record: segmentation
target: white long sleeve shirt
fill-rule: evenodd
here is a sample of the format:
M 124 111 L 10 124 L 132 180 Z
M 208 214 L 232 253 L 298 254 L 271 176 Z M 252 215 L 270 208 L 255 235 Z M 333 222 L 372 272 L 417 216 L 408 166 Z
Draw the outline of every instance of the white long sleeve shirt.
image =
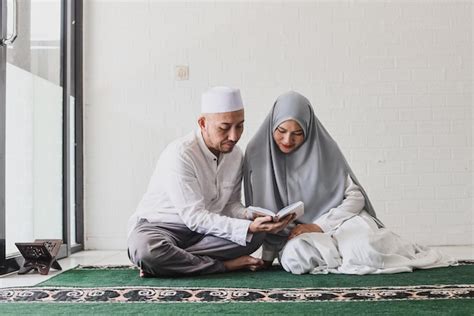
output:
M 324 233 L 328 233 L 336 229 L 344 222 L 350 218 L 359 214 L 363 209 L 365 205 L 365 199 L 359 187 L 353 182 L 352 178 L 348 174 L 345 184 L 344 199 L 340 205 L 330 210 L 315 220 L 314 224 L 316 224 L 321 228 Z M 281 243 L 276 240 L 270 243 L 264 242 L 263 246 L 262 259 L 266 261 L 273 261 L 273 259 L 277 257 L 278 253 L 287 241 Z M 288 226 L 288 232 L 296 226 L 294 224 Z M 310 208 L 310 205 L 305 205 L 305 208 Z M 267 235 L 267 239 L 272 237 L 271 235 Z
M 244 246 L 251 236 L 247 231 L 251 222 L 247 217 L 247 213 L 241 202 L 241 188 L 243 156 L 241 150 L 236 146 L 231 153 L 221 154 L 219 159 L 207 148 L 199 129 L 169 144 L 160 156 L 155 170 L 152 176 L 147 190 L 136 211 L 129 220 L 129 235 L 140 218 L 150 222 L 177 223 L 185 224 L 190 230 L 203 234 L 208 234 L 227 239 Z
M 329 232 L 339 227 L 343 222 L 352 217 L 359 214 L 365 206 L 365 199 L 358 185 L 355 184 L 349 174 L 346 180 L 345 187 L 344 198 L 342 203 L 338 207 L 330 209 L 328 212 L 320 216 L 314 223 L 318 225 L 325 233 Z

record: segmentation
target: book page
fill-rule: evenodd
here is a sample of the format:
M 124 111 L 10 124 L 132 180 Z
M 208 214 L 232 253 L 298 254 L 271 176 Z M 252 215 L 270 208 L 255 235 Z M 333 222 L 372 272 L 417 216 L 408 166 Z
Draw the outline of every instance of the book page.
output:
M 248 209 L 251 213 L 252 215 L 256 214 L 257 215 L 270 216 L 275 217 L 275 213 L 267 209 L 259 207 L 253 206 L 249 206 Z
M 299 201 L 289 205 L 282 209 L 277 213 L 278 218 L 280 219 L 290 214 L 295 213 L 296 215 L 295 219 L 303 215 L 304 213 L 304 203 L 301 201 Z

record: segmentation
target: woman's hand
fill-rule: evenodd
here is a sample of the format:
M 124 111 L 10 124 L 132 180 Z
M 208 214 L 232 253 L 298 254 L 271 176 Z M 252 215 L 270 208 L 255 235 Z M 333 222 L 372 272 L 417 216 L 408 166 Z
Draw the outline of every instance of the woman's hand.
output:
M 318 225 L 314 224 L 299 224 L 293 228 L 288 238 L 289 240 L 301 234 L 306 233 L 313 232 L 317 232 L 321 233 L 323 232 L 321 228 Z
M 271 216 L 257 217 L 253 221 L 249 227 L 249 231 L 252 233 L 261 232 L 272 233 L 274 234 L 286 228 L 289 223 L 295 218 L 295 213 L 284 218 L 277 222 L 273 222 Z

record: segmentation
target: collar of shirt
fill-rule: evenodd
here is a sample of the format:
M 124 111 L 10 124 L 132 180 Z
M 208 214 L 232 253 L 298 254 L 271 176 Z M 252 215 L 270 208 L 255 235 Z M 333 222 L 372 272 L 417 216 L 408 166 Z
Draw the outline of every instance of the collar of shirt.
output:
M 200 148 L 204 154 L 206 158 L 208 158 L 212 161 L 219 163 L 222 159 L 223 154 L 221 152 L 217 158 L 210 150 L 205 143 L 200 129 L 198 128 L 196 131 L 196 136 L 198 140 L 198 143 Z

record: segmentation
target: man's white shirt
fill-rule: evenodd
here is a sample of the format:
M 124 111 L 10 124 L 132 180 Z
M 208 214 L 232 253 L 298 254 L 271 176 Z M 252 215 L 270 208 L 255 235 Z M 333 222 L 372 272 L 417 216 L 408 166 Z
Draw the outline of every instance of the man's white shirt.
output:
M 241 150 L 236 145 L 231 153 L 221 154 L 218 159 L 207 147 L 199 129 L 169 144 L 162 153 L 152 176 L 147 190 L 136 211 L 129 220 L 129 234 L 140 219 L 145 219 L 150 222 L 173 223 L 185 224 L 188 228 L 198 233 L 224 238 L 244 246 L 251 237 L 248 233 L 248 229 L 251 222 L 244 207 L 241 202 L 241 188 L 243 156 Z

